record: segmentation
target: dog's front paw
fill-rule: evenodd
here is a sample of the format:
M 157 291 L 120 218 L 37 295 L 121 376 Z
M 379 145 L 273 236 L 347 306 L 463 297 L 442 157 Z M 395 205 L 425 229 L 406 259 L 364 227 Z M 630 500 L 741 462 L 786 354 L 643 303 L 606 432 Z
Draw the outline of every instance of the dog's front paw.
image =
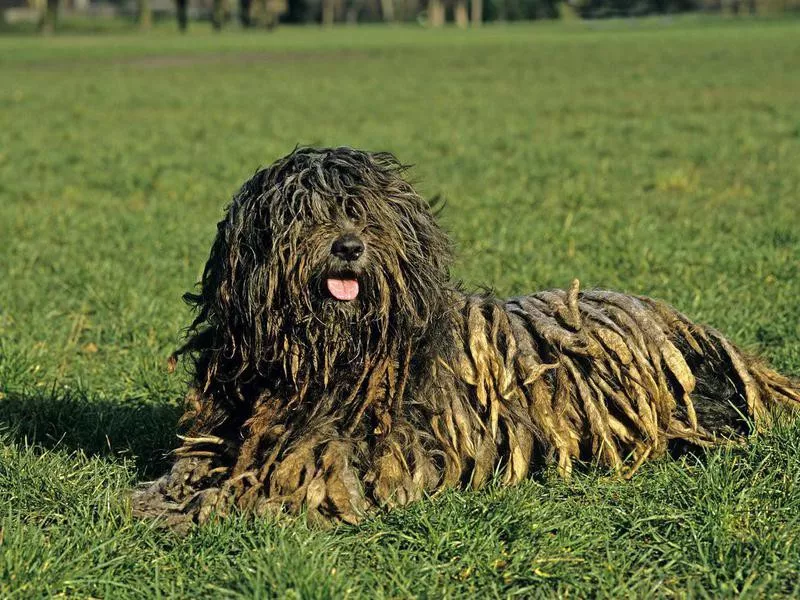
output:
M 310 484 L 307 499 L 309 511 L 316 510 L 324 517 L 352 524 L 358 523 L 370 506 L 365 497 L 362 484 L 356 470 L 350 460 L 351 447 L 345 443 L 331 443 L 326 449 L 322 457 L 322 467 L 316 479 Z
M 225 513 L 224 497 L 214 483 L 220 474 L 207 459 L 185 458 L 175 463 L 170 472 L 157 480 L 143 484 L 131 494 L 131 508 L 133 517 L 153 519 L 158 526 L 184 533 L 193 525 L 205 522 L 213 513 Z
M 399 446 L 387 445 L 379 457 L 373 462 L 372 466 L 365 479 L 371 490 L 371 494 L 376 504 L 386 508 L 392 508 L 398 506 L 403 506 L 422 499 L 425 493 L 435 488 L 439 480 L 439 476 L 430 461 L 420 452 L 412 452 L 413 461 L 406 457 Z

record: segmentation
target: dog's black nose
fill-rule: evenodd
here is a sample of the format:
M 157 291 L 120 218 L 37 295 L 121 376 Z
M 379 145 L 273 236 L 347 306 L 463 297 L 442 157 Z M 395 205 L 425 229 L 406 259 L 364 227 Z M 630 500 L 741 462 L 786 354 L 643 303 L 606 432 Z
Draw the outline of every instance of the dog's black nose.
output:
M 331 249 L 331 253 L 338 258 L 345 261 L 355 261 L 363 254 L 365 247 L 363 242 L 359 237 L 352 233 L 348 233 L 335 240 Z

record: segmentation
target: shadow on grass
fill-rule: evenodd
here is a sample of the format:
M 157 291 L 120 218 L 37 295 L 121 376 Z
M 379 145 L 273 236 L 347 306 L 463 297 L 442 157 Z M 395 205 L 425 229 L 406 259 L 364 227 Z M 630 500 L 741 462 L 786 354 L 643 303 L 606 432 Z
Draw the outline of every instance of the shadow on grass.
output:
M 45 448 L 72 451 L 82 450 L 86 455 L 132 459 L 140 479 L 160 475 L 169 465 L 168 452 L 176 446 L 176 424 L 181 412 L 180 407 L 169 404 L 157 404 L 137 399 L 123 399 L 116 401 L 93 397 L 84 393 L 38 392 L 29 393 L 6 391 L 0 402 L 0 430 L 4 430 L 15 441 Z

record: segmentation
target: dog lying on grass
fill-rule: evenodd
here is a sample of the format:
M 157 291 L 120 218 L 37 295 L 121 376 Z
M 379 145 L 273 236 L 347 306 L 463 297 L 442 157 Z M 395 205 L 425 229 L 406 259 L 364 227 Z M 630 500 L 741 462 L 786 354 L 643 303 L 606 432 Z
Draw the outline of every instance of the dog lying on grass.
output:
M 800 409 L 800 385 L 744 354 L 713 328 L 697 325 L 659 300 L 599 290 L 580 291 L 576 280 L 568 290 L 552 290 L 505 300 L 488 295 L 467 295 L 449 279 L 450 243 L 427 204 L 403 177 L 404 168 L 389 153 L 372 154 L 348 148 L 326 149 L 300 148 L 254 175 L 236 195 L 219 225 L 198 293 L 184 296 L 198 310 L 186 343 L 177 353 L 193 357 L 193 380 L 183 421 L 189 427 L 170 473 L 134 494 L 134 514 L 163 517 L 168 525 L 181 527 L 238 509 L 260 514 L 270 511 L 306 512 L 310 520 L 355 522 L 371 508 L 403 505 L 448 486 L 479 488 L 497 472 L 504 484 L 514 484 L 551 461 L 567 477 L 576 461 L 593 462 L 630 477 L 643 462 L 663 455 L 673 447 L 704 447 L 737 440 L 770 423 L 776 414 Z

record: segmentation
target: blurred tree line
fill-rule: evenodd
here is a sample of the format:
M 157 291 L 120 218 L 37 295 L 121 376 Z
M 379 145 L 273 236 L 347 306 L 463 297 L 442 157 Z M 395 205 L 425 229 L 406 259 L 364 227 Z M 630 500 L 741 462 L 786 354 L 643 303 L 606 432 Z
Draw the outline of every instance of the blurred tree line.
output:
M 800 0 L 98 0 L 80 0 L 85 4 L 109 6 L 115 5 L 123 9 L 134 7 L 141 29 L 152 27 L 154 13 L 161 17 L 176 18 L 180 29 L 185 31 L 191 19 L 210 21 L 213 28 L 218 30 L 235 22 L 244 28 L 257 27 L 269 29 L 281 23 L 331 25 L 335 23 L 384 22 L 416 22 L 429 27 L 439 27 L 450 21 L 461 27 L 480 26 L 483 22 L 570 18 L 594 19 L 682 13 L 696 11 L 736 15 L 790 12 L 800 13 Z M 17 0 L 27 2 L 39 12 L 42 32 L 54 31 L 60 9 L 76 4 L 79 0 Z M 13 0 L 0 0 L 0 9 L 3 4 Z
M 561 0 L 466 0 L 328 0 L 288 0 L 288 8 L 280 22 L 294 23 L 323 22 L 323 5 L 328 4 L 329 14 L 327 20 L 334 22 L 374 22 L 378 21 L 421 22 L 425 24 L 436 25 L 451 21 L 457 24 L 467 25 L 471 22 L 476 24 L 486 21 L 508 21 L 558 18 Z
M 733 15 L 791 12 L 800 13 L 800 0 L 210 0 L 213 4 L 210 21 L 215 28 L 220 28 L 224 22 L 230 20 L 232 11 L 227 2 L 238 2 L 239 21 L 244 27 L 257 26 L 272 27 L 279 23 L 331 25 L 335 23 L 385 22 L 415 22 L 432 27 L 439 27 L 450 21 L 461 27 L 479 26 L 484 22 L 570 18 L 595 19 L 695 12 L 722 13 Z M 185 7 L 190 0 L 175 0 L 178 6 L 179 22 L 185 27 L 185 18 L 181 18 L 181 3 Z M 146 4 L 152 0 L 137 0 Z

